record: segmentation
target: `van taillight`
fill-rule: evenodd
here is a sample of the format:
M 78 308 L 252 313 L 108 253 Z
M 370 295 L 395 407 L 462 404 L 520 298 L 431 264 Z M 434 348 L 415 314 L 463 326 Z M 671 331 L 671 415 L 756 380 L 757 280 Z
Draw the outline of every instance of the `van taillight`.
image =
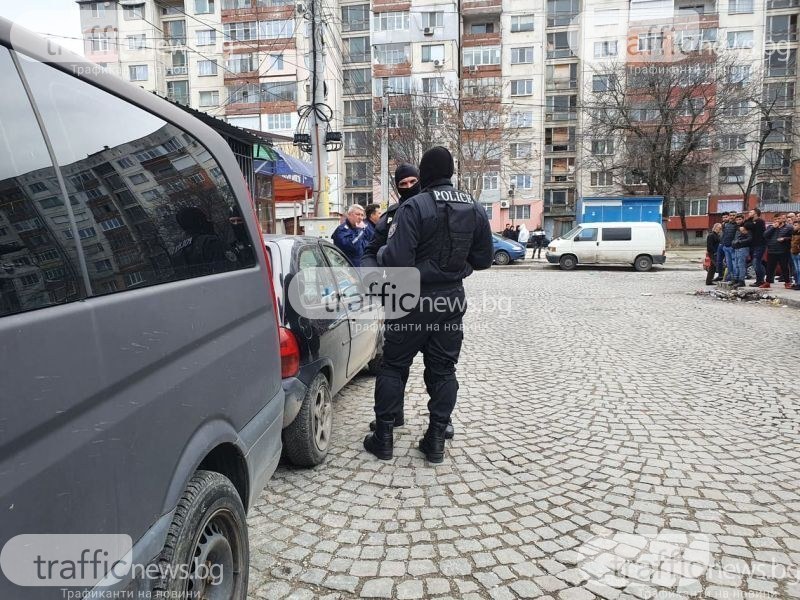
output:
M 279 331 L 281 366 L 281 378 L 294 377 L 299 371 L 300 357 L 300 351 L 295 335 L 288 329 L 282 326 Z

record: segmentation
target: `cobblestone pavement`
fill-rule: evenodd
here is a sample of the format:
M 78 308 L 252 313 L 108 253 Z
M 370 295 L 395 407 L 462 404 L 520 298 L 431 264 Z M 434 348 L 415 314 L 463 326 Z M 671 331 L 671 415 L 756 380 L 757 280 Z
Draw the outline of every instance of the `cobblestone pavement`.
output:
M 629 270 L 581 270 L 572 273 L 546 270 L 493 270 L 470 277 L 466 340 L 458 370 L 461 386 L 454 420 L 457 432 L 442 466 L 429 467 L 415 446 L 427 422 L 421 360 L 413 366 L 406 402 L 406 427 L 395 432 L 395 459 L 380 463 L 361 449 L 372 413 L 373 378 L 358 377 L 336 398 L 335 443 L 326 464 L 311 471 L 281 466 L 250 515 L 250 598 L 447 598 L 474 599 L 551 598 L 559 600 L 677 598 L 800 598 L 800 392 L 796 382 L 800 360 L 800 312 L 790 308 L 726 303 L 685 295 L 703 286 L 700 270 L 635 273 Z

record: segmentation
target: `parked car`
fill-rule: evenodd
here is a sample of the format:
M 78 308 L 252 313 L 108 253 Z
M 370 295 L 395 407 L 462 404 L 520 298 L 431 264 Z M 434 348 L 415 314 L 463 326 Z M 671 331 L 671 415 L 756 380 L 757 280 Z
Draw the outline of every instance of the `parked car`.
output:
M 365 294 L 364 283 L 345 255 L 330 242 L 318 238 L 283 235 L 265 235 L 264 239 L 273 267 L 273 282 L 278 295 L 283 386 L 285 397 L 283 440 L 285 455 L 294 465 L 313 466 L 323 462 L 329 450 L 333 424 L 333 396 L 360 371 L 367 369 L 374 374 L 379 363 L 382 344 L 381 328 L 383 311 L 380 305 Z M 332 311 L 322 319 L 308 318 L 290 300 L 297 297 L 289 293 L 290 282 L 299 272 L 303 272 L 302 305 L 317 306 L 329 299 Z M 348 298 L 366 298 L 365 302 L 336 302 Z
M 524 259 L 526 251 L 522 244 L 493 233 L 492 236 L 493 240 L 494 260 L 494 264 L 501 265 L 507 265 L 517 260 Z
M 163 590 L 166 597 L 247 598 L 249 551 L 246 515 L 279 462 L 284 405 L 278 327 L 269 267 L 246 186 L 233 152 L 221 136 L 180 108 L 19 27 L 0 19 L 0 76 L 5 94 L 0 110 L 0 254 L 11 267 L 0 270 L 0 357 L 3 397 L 0 413 L 0 545 L 19 544 L 23 534 L 75 534 L 88 549 L 101 542 L 88 534 L 128 535 L 132 539 L 131 564 L 167 567 L 157 579 L 108 576 L 100 594 Z M 22 568 L 0 574 L 0 598 L 53 598 L 55 587 L 21 587 L 15 584 L 28 573 Z M 54 585 L 83 591 L 97 586 L 96 577 L 76 588 L 61 570 Z M 43 559 L 68 543 L 36 545 Z M 86 557 L 57 555 L 75 565 Z M 223 572 L 221 579 L 203 578 L 202 572 Z M 105 569 L 115 563 L 106 554 Z
M 649 222 L 617 222 L 615 223 L 590 223 L 579 225 L 563 236 L 550 242 L 546 254 L 548 262 L 559 265 L 563 270 L 571 270 L 581 264 L 632 264 L 637 271 L 649 271 L 653 264 L 664 264 L 666 257 L 666 242 L 663 228 L 659 223 Z

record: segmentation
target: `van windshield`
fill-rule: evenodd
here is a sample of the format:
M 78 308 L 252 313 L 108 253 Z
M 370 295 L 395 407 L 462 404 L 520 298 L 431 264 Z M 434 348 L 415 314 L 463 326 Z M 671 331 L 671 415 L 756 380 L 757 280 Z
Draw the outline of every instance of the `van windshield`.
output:
M 569 240 L 572 239 L 575 235 L 577 233 L 581 230 L 581 226 L 577 226 L 565 234 L 561 236 L 561 239 Z

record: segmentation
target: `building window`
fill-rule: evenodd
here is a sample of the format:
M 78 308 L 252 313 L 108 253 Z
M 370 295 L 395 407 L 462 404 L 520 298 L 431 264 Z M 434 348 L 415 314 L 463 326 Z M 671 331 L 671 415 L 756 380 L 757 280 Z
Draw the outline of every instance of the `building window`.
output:
M 199 107 L 214 107 L 219 105 L 219 91 L 213 90 L 215 91 L 203 91 L 199 92 Z
M 615 74 L 595 74 L 592 79 L 592 92 L 604 92 L 611 91 L 616 83 Z
M 485 98 L 492 95 L 500 95 L 502 84 L 502 79 L 498 77 L 482 77 L 474 78 L 462 79 L 462 96 L 479 96 Z
M 533 79 L 524 79 L 522 80 L 512 80 L 510 83 L 510 96 L 529 96 L 533 94 Z
M 436 11 L 434 12 L 422 12 L 422 28 L 432 28 L 443 27 L 443 11 Z
M 148 182 L 148 178 L 142 173 L 137 173 L 130 176 L 130 181 L 135 185 L 140 185 Z
M 25 275 L 20 278 L 21 284 L 22 282 L 23 287 L 30 287 L 35 285 L 39 283 L 39 276 L 36 274 L 31 274 L 29 275 Z
M 123 14 L 125 20 L 141 20 L 145 18 L 145 6 L 143 2 L 141 5 L 135 6 L 127 6 L 123 8 Z
M 359 31 L 365 31 L 369 30 L 369 16 L 370 18 L 369 4 L 361 4 L 363 5 L 347 6 L 341 7 L 341 13 L 342 31 L 346 32 Z
M 729 0 L 729 14 L 746 14 L 753 13 L 754 4 L 752 0 Z
M 617 57 L 617 43 L 616 39 L 611 41 L 600 41 L 594 43 L 594 57 L 597 58 Z
M 345 131 L 343 135 L 343 142 L 345 156 L 349 157 L 362 156 L 368 155 L 369 149 L 369 141 L 368 136 L 370 132 L 364 131 Z
M 42 182 L 36 182 L 28 186 L 30 191 L 33 193 L 38 193 L 46 191 L 48 189 L 46 184 Z
M 94 2 L 91 6 L 92 17 L 97 18 L 101 17 L 105 15 L 105 6 L 103 2 Z
M 226 70 L 229 72 L 238 74 L 239 73 L 249 72 L 255 70 L 257 64 L 252 54 L 236 54 L 226 60 Z
M 614 143 L 613 139 L 597 139 L 591 141 L 591 153 L 597 156 L 610 155 L 614 155 Z
M 371 114 L 371 100 L 350 100 L 344 102 L 344 125 L 367 125 Z
M 370 183 L 368 178 L 369 164 L 367 163 L 360 162 L 356 163 L 345 163 L 345 181 L 346 185 L 353 187 L 367 187 Z
M 746 135 L 737 134 L 735 135 L 723 135 L 718 138 L 718 147 L 722 150 L 730 150 L 745 149 L 747 139 Z
M 470 25 L 469 34 L 477 35 L 478 34 L 486 34 L 495 32 L 495 24 L 490 22 L 486 22 L 482 23 L 473 23 Z
M 188 81 L 185 80 L 181 81 L 167 81 L 167 96 L 171 101 L 187 105 L 189 104 L 189 94 Z
M 745 166 L 734 166 L 732 167 L 719 167 L 719 184 L 743 183 L 745 176 Z
M 514 205 L 510 207 L 510 218 L 523 220 L 530 219 L 531 213 L 531 205 Z
M 214 0 L 195 0 L 195 14 L 210 14 L 214 13 Z
M 483 190 L 495 190 L 499 189 L 499 173 L 494 171 L 490 171 L 483 175 Z
M 400 64 L 410 62 L 410 45 L 406 43 L 395 43 L 391 44 L 381 44 L 375 46 L 375 53 L 378 64 L 387 65 Z
M 796 56 L 797 50 L 793 49 L 783 49 L 781 50 L 771 50 L 766 53 L 764 63 L 767 77 L 785 77 L 794 76 L 796 69 Z
M 138 34 L 136 35 L 131 35 L 127 36 L 128 50 L 134 51 L 141 50 L 146 48 L 146 34 Z
M 375 13 L 374 18 L 374 31 L 388 31 L 409 30 L 409 11 L 403 11 L 401 12 L 387 12 Z
M 61 199 L 57 197 L 52 197 L 40 201 L 39 203 L 42 209 L 47 209 L 64 206 Z
M 511 48 L 511 64 L 529 64 L 533 63 L 533 47 L 523 47 L 519 48 Z
M 348 63 L 357 63 L 370 62 L 371 59 L 369 45 L 369 37 L 355 37 L 345 40 L 345 54 L 343 58 L 343 62 Z
M 201 60 L 197 62 L 198 68 L 198 76 L 214 76 L 218 74 L 218 66 L 216 60 Z
M 533 125 L 533 112 L 515 112 L 511 113 L 510 120 L 510 126 L 513 128 L 531 128 Z
M 270 82 L 261 84 L 261 98 L 263 102 L 292 101 L 297 101 L 297 83 L 294 81 L 286 82 Z
M 130 81 L 144 81 L 148 80 L 148 65 L 130 65 L 129 68 Z
M 292 128 L 292 113 L 278 113 L 274 114 L 266 114 L 266 127 L 270 130 L 286 130 Z
M 284 69 L 284 54 L 270 54 L 268 64 L 267 71 L 277 70 L 279 71 Z
M 463 51 L 463 62 L 464 66 L 496 65 L 500 64 L 500 49 L 498 45 L 491 47 L 477 47 L 465 48 Z
M 647 33 L 638 35 L 638 50 L 641 52 L 647 52 L 660 53 L 663 48 L 663 37 L 662 33 Z
M 745 100 L 746 101 L 738 101 L 730 103 L 724 105 L 723 110 L 723 115 L 730 117 L 740 116 L 744 116 L 748 114 L 750 110 L 750 106 L 749 102 Z
M 532 143 L 528 142 L 518 142 L 510 144 L 510 152 L 511 158 L 516 159 L 528 159 L 532 157 Z
M 769 107 L 789 107 L 793 106 L 795 94 L 795 86 L 794 82 L 780 82 L 778 83 L 769 83 L 764 85 L 762 97 L 762 101 Z
M 94 262 L 95 271 L 99 272 L 108 271 L 113 269 L 113 266 L 110 260 L 106 259 Z
M 750 82 L 751 74 L 751 65 L 734 65 L 729 67 L 728 68 L 728 83 L 732 85 L 744 85 Z
M 439 61 L 440 63 L 444 61 L 444 45 L 422 45 L 422 62 L 428 62 Z
M 91 52 L 96 53 L 106 53 L 110 51 L 111 41 L 108 37 L 102 36 L 96 36 L 88 38 L 89 46 Z
M 428 77 L 422 79 L 422 91 L 425 93 L 436 94 L 444 92 L 445 86 L 444 82 L 444 78 L 440 77 Z
M 248 22 L 225 23 L 223 33 L 225 40 L 236 41 L 244 41 L 257 40 L 259 31 L 258 28 L 258 23 L 254 21 L 250 21 Z
M 347 69 L 343 71 L 343 94 L 371 94 L 371 69 L 367 68 L 360 69 Z
M 486 212 L 487 217 L 490 221 L 493 217 L 493 204 L 489 203 L 481 203 L 482 206 Z
M 530 32 L 534 30 L 534 15 L 516 15 L 511 17 L 511 32 Z
M 754 30 L 746 30 L 744 31 L 730 31 L 727 35 L 727 47 L 730 49 L 752 49 L 754 46 Z
M 216 30 L 212 29 L 207 30 L 196 30 L 196 42 L 198 46 L 216 45 Z
M 259 39 L 275 39 L 290 38 L 294 37 L 295 31 L 295 21 L 291 19 L 286 20 L 278 20 L 262 21 L 258 23 Z
M 379 78 L 374 80 L 374 96 L 382 96 L 385 90 L 388 88 L 394 93 L 407 94 L 411 92 L 411 78 L 408 76 L 397 77 Z
M 590 185 L 594 187 L 603 186 L 609 186 L 613 185 L 613 173 L 610 171 L 592 171 L 590 174 Z
M 532 189 L 532 176 L 529 174 L 515 174 L 511 176 L 512 185 L 517 189 L 522 189 L 527 190 Z

